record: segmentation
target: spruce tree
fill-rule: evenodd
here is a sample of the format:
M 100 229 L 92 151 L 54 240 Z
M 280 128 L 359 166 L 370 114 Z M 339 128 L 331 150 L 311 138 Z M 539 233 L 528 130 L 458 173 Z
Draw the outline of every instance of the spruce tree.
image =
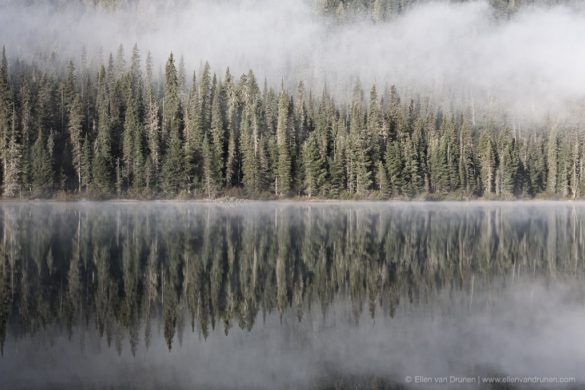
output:
M 388 176 L 391 196 L 395 197 L 401 195 L 404 184 L 404 162 L 399 141 L 392 141 L 387 144 L 385 156 L 386 165 Z
M 461 117 L 460 124 L 460 152 L 459 169 L 460 181 L 463 191 L 468 194 L 472 194 L 477 193 L 478 188 L 477 183 L 476 163 L 474 157 L 473 142 L 470 131 L 463 117 Z
M 184 183 L 184 164 L 182 139 L 181 135 L 182 129 L 182 111 L 180 103 L 179 96 L 177 73 L 174 63 L 173 55 L 171 54 L 166 64 L 163 118 L 163 134 L 168 136 L 165 149 L 164 161 L 162 169 L 162 189 L 168 194 L 177 194 Z
M 291 126 L 289 115 L 289 102 L 288 97 L 284 91 L 282 91 L 279 98 L 278 107 L 278 115 L 276 137 L 278 159 L 276 171 L 275 186 L 275 190 L 276 194 L 283 196 L 288 194 L 291 188 L 291 181 L 292 183 L 291 173 L 290 140 Z
M 496 192 L 495 186 L 496 182 L 497 161 L 497 157 L 494 144 L 488 132 L 485 131 L 480 134 L 479 149 L 479 154 L 481 169 L 482 184 L 484 196 L 488 195 L 488 196 Z
M 388 198 L 390 194 L 390 183 L 387 172 L 386 168 L 382 161 L 377 161 L 377 172 L 378 176 L 377 180 L 378 184 L 378 189 L 381 197 L 384 199 Z
M 224 106 L 222 92 L 219 86 L 214 94 L 211 111 L 211 125 L 210 134 L 212 141 L 212 145 L 214 149 L 214 156 L 217 160 L 216 164 L 220 173 L 220 177 L 223 181 L 222 175 L 225 170 L 226 140 L 226 133 L 224 115 L 222 110 Z
M 32 184 L 33 194 L 37 196 L 48 196 L 52 193 L 54 184 L 54 173 L 51 158 L 51 154 L 48 148 L 50 145 L 47 139 L 44 135 L 42 129 L 39 129 L 36 139 L 32 147 L 31 153 L 32 161 Z
M 188 181 L 187 185 L 190 189 L 198 184 L 203 172 L 202 163 L 202 147 L 204 136 L 205 135 L 202 121 L 200 99 L 197 84 L 197 80 L 194 73 L 192 85 L 189 95 L 186 112 L 185 123 L 185 140 L 184 144 L 185 154 L 185 173 Z
M 78 192 L 81 192 L 82 186 L 84 184 L 82 180 L 82 170 L 83 148 L 83 136 L 82 132 L 83 120 L 81 101 L 78 95 L 75 95 L 69 110 L 68 121 L 69 119 L 68 129 L 71 146 L 73 160 L 73 164 L 77 178 L 77 188 Z
M 240 102 L 237 89 L 228 67 L 225 77 L 226 99 L 226 106 L 227 138 L 228 136 L 225 169 L 225 184 L 227 188 L 240 184 L 240 172 L 239 149 L 239 126 L 241 121 Z
M 2 173 L 5 183 L 5 177 L 8 166 L 8 157 L 6 152 L 8 148 L 10 131 L 12 127 L 11 122 L 13 105 L 12 101 L 11 90 L 8 78 L 8 68 L 5 50 L 3 46 L 2 51 L 2 56 L 0 64 L 0 155 L 2 159 Z
M 110 116 L 110 109 L 108 89 L 106 82 L 106 74 L 105 69 L 102 65 L 98 77 L 98 93 L 96 105 L 98 113 L 97 134 L 94 144 L 92 167 L 92 175 L 94 188 L 100 192 L 105 193 L 109 193 L 112 189 L 112 184 L 114 173 L 114 163 L 112 153 L 112 140 Z
M 327 189 L 326 187 L 327 177 L 327 166 L 319 147 L 315 133 L 312 133 L 306 141 L 303 151 L 303 159 L 305 170 L 305 193 L 310 197 L 325 194 Z
M 558 189 L 559 169 L 559 142 L 556 130 L 557 129 L 553 126 L 550 131 L 548 136 L 547 159 L 547 192 L 552 194 L 556 193 Z
M 203 159 L 203 174 L 202 183 L 205 195 L 209 198 L 214 198 L 221 185 L 221 175 L 218 158 L 217 158 L 215 149 L 210 142 L 208 137 L 206 136 L 203 141 L 202 155 Z
M 18 139 L 18 135 L 17 124 L 18 120 L 16 117 L 16 108 L 13 107 L 13 112 L 11 120 L 12 127 L 8 137 L 8 147 L 4 152 L 6 155 L 6 168 L 4 176 L 4 180 L 3 195 L 6 197 L 14 197 L 20 194 L 21 188 L 22 153 L 22 149 Z

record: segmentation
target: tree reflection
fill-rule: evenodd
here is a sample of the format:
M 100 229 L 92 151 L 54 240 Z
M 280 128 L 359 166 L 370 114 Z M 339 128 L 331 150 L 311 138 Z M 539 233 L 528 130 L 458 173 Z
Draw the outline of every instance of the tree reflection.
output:
M 67 330 L 69 337 L 93 330 L 120 351 L 127 344 L 134 355 L 142 339 L 147 348 L 159 323 L 169 349 L 183 337 L 185 325 L 205 339 L 218 326 L 227 333 L 234 326 L 249 330 L 268 313 L 294 311 L 299 321 L 316 305 L 325 312 L 338 296 L 350 300 L 356 320 L 365 309 L 372 315 L 394 315 L 399 305 L 423 303 L 439 290 L 467 290 L 471 300 L 474 288 L 497 278 L 512 282 L 522 275 L 543 277 L 552 280 L 566 274 L 583 275 L 585 207 L 578 204 L 543 205 L 409 204 L 271 204 L 221 205 L 165 204 L 6 204 L 0 208 L 0 344 L 2 350 L 8 334 L 15 339 L 51 327 Z

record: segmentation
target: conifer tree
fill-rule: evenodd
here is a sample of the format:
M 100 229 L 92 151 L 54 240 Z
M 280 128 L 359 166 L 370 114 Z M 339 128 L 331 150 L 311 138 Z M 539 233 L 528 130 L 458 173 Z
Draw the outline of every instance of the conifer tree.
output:
M 548 138 L 547 157 L 547 191 L 552 194 L 556 193 L 558 189 L 558 184 L 559 174 L 558 170 L 559 166 L 559 143 L 555 127 L 551 127 Z
M 40 128 L 32 148 L 31 154 L 32 160 L 32 177 L 33 193 L 37 196 L 46 196 L 50 195 L 53 189 L 54 181 L 54 173 L 51 160 L 50 143 L 43 133 L 43 130 Z
M 219 170 L 221 179 L 225 170 L 226 140 L 226 135 L 225 122 L 222 109 L 224 105 L 222 101 L 224 98 L 220 87 L 218 87 L 216 93 L 214 93 L 211 111 L 211 125 L 210 134 L 212 141 L 212 145 L 214 149 L 214 156 L 217 160 L 216 164 Z
M 203 141 L 202 155 L 203 159 L 203 178 L 202 182 L 205 195 L 209 198 L 213 198 L 216 194 L 221 185 L 221 175 L 218 158 L 217 158 L 215 149 L 209 140 L 210 139 L 206 136 Z
M 12 127 L 8 137 L 8 143 L 7 150 L 3 152 L 6 154 L 6 167 L 4 177 L 4 182 L 3 195 L 6 197 L 14 197 L 20 194 L 21 188 L 22 153 L 22 149 L 19 143 L 17 125 L 18 120 L 16 117 L 16 110 L 13 106 L 13 111 L 11 121 Z
M 305 193 L 310 197 L 318 195 L 325 194 L 327 189 L 325 187 L 327 179 L 327 167 L 320 150 L 315 133 L 312 133 L 305 144 L 303 155 L 305 171 Z
M 382 161 L 377 161 L 377 168 L 378 180 L 377 178 L 378 185 L 378 189 L 382 198 L 387 198 L 390 194 L 390 184 L 386 168 Z
M 495 147 L 489 133 L 483 131 L 480 136 L 479 147 L 481 169 L 482 185 L 484 195 L 489 195 L 495 193 L 495 185 L 497 166 L 497 156 L 495 151 Z
M 468 194 L 472 194 L 477 192 L 476 171 L 476 165 L 474 157 L 473 142 L 471 135 L 464 118 L 462 116 L 460 122 L 460 149 L 459 156 L 460 154 L 459 167 L 460 181 L 463 191 Z
M 69 119 L 68 129 L 71 146 L 73 160 L 73 164 L 77 177 L 77 189 L 80 193 L 83 184 L 82 177 L 83 142 L 82 125 L 83 127 L 83 117 L 81 101 L 78 95 L 75 95 L 69 110 L 68 120 Z
M 291 145 L 289 141 L 290 140 L 291 126 L 289 115 L 289 102 L 288 97 L 284 91 L 282 91 L 279 98 L 278 107 L 278 120 L 276 134 L 276 138 L 278 157 L 275 182 L 275 193 L 281 195 L 287 195 L 291 188 L 291 184 L 292 180 L 291 175 L 291 162 L 290 151 Z
M 241 121 L 240 114 L 240 103 L 238 93 L 231 74 L 228 67 L 225 77 L 226 99 L 226 117 L 228 137 L 225 170 L 225 183 L 228 188 L 235 185 L 239 185 L 240 174 L 239 151 L 239 125 Z
M 389 184 L 391 195 L 395 197 L 402 194 L 404 183 L 404 164 L 399 141 L 390 141 L 387 145 L 385 156 L 386 166 L 388 174 Z
M 165 150 L 164 161 L 162 169 L 162 189 L 169 194 L 175 194 L 180 190 L 185 178 L 184 175 L 183 152 L 181 132 L 182 132 L 182 111 L 179 97 L 177 73 L 174 63 L 173 55 L 171 54 L 166 64 L 163 120 L 164 134 L 168 136 Z
M 80 188 L 83 189 L 91 186 L 92 158 L 92 150 L 90 141 L 86 135 L 84 138 L 82 145 L 82 152 L 80 168 L 80 173 L 81 183 Z
M 105 193 L 109 193 L 112 188 L 112 183 L 114 171 L 114 164 L 112 155 L 111 126 L 110 117 L 108 86 L 106 83 L 106 74 L 105 69 L 102 65 L 98 77 L 98 93 L 96 105 L 98 114 L 97 135 L 94 143 L 94 147 L 92 163 L 92 172 L 93 184 L 98 191 Z
M 2 175 L 5 177 L 8 166 L 8 157 L 6 152 L 9 142 L 9 136 L 12 126 L 10 122 L 12 115 L 13 104 L 12 103 L 11 89 L 9 84 L 8 75 L 8 67 L 5 49 L 3 46 L 2 51 L 2 56 L 0 64 L 0 155 L 2 159 Z
M 23 190 L 30 191 L 31 175 L 31 141 L 34 137 L 33 129 L 35 118 L 33 110 L 34 106 L 33 97 L 29 81 L 25 81 L 22 86 L 20 92 L 20 122 L 21 126 L 20 135 L 20 141 L 22 154 L 21 169 L 21 179 Z
M 371 156 L 371 147 L 363 135 L 357 135 L 354 145 L 355 167 L 355 177 L 356 185 L 355 190 L 356 194 L 361 196 L 365 195 L 370 191 L 373 184 L 373 172 Z

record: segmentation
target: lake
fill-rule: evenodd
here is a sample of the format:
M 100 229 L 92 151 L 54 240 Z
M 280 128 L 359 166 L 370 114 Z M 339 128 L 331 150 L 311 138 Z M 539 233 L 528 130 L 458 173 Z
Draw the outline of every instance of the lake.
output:
M 572 388 L 585 386 L 585 203 L 558 202 L 380 203 L 241 202 L 237 203 L 147 202 L 63 203 L 55 202 L 1 203 L 0 208 L 0 389 L 191 389 L 404 388 L 408 389 L 525 388 Z

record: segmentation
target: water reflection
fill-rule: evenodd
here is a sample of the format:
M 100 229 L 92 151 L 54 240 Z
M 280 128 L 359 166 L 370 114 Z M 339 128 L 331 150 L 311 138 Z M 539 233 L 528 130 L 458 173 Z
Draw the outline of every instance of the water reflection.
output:
M 36 355 L 35 350 L 66 349 L 70 359 L 99 355 L 102 366 L 127 352 L 125 365 L 143 362 L 141 373 L 156 366 L 153 356 L 173 356 L 174 361 L 197 347 L 199 360 L 212 359 L 221 350 L 244 362 L 246 353 L 256 360 L 249 370 L 276 365 L 273 375 L 283 375 L 277 386 L 303 387 L 350 371 L 349 384 L 371 377 L 402 383 L 402 375 L 438 375 L 461 365 L 457 359 L 443 367 L 418 356 L 428 348 L 444 356 L 449 345 L 466 344 L 458 356 L 474 356 L 475 369 L 502 372 L 496 363 L 478 342 L 487 339 L 507 353 L 502 338 L 470 323 L 480 319 L 495 330 L 513 324 L 504 337 L 533 344 L 553 325 L 564 330 L 564 336 L 583 339 L 575 324 L 585 324 L 582 313 L 585 240 L 585 203 L 482 204 L 478 203 L 427 204 L 337 203 L 332 204 L 254 203 L 216 205 L 185 203 L 49 203 L 27 204 L 13 203 L 0 206 L 0 346 L 4 355 L 0 360 L 0 375 L 10 373 L 15 364 Z M 275 387 L 272 376 L 241 382 L 227 382 L 218 387 Z M 287 378 L 287 369 L 274 362 L 285 350 L 298 360 L 297 374 Z M 561 350 L 570 361 L 564 366 L 568 376 L 574 364 L 585 363 L 583 347 Z M 110 386 L 146 388 L 147 383 L 121 375 Z M 541 347 L 516 350 L 519 360 L 533 360 Z M 522 372 L 547 365 L 519 361 L 515 367 Z M 81 385 L 90 375 L 79 374 L 78 382 L 58 382 L 60 387 Z M 173 388 L 193 383 L 209 388 L 211 382 L 184 379 Z M 272 355 L 267 343 L 287 344 Z M 206 367 L 208 375 L 222 376 L 222 369 Z M 536 335 L 530 325 L 545 318 Z M 509 317 L 510 308 L 527 315 Z M 38 353 L 37 359 L 50 359 L 51 355 Z M 301 363 L 312 362 L 318 371 Z M 435 334 L 438 325 L 446 331 Z

